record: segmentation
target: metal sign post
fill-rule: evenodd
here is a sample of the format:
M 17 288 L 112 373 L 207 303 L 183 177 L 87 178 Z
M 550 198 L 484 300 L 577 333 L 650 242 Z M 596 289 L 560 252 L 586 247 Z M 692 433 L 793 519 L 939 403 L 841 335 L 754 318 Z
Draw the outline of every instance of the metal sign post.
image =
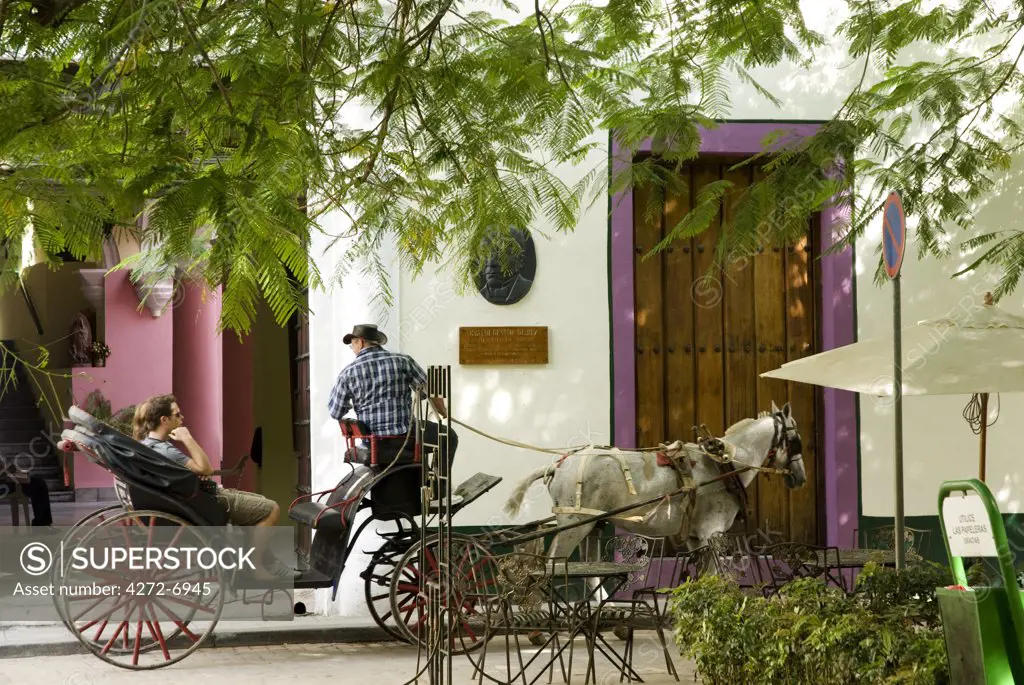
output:
M 905 250 L 906 234 L 905 216 L 899 194 L 893 190 L 886 201 L 883 212 L 883 253 L 887 275 L 893 283 L 894 357 L 895 443 L 895 537 L 894 546 L 897 571 L 903 569 L 905 561 L 904 532 L 904 485 L 903 462 L 902 383 L 901 285 L 900 272 Z

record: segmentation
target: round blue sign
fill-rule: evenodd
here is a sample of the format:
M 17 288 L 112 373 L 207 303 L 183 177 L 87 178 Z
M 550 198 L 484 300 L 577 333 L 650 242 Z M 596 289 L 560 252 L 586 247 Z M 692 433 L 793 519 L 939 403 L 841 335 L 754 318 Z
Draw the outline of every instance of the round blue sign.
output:
M 906 226 L 904 210 L 898 193 L 894 191 L 889 195 L 883 210 L 883 254 L 887 273 L 890 279 L 895 278 L 900 270 L 905 252 Z

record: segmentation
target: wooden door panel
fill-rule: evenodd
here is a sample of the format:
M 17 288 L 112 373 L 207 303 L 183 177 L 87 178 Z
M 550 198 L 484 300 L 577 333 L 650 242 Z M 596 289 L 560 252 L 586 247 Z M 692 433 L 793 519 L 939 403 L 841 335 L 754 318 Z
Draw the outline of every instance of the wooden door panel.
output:
M 663 357 L 663 292 L 662 270 L 663 254 L 644 259 L 644 255 L 662 239 L 662 206 L 652 213 L 649 202 L 651 195 L 648 189 L 637 189 L 634 196 L 635 247 L 634 251 L 636 358 L 637 398 L 637 439 L 640 446 L 657 444 L 665 439 L 664 416 L 665 399 L 663 390 L 665 381 Z
M 696 379 L 696 425 L 705 424 L 713 435 L 722 435 L 725 429 L 723 359 L 723 320 L 721 303 L 723 295 L 723 275 L 718 267 L 713 268 L 715 248 L 720 235 L 721 225 L 720 216 L 716 216 L 706 231 L 693 238 L 694 253 L 694 279 L 691 291 L 694 308 L 694 336 Z M 694 171 L 694 199 L 704 186 L 719 180 L 721 171 L 718 165 L 697 165 Z
M 308 316 L 300 312 L 293 315 L 290 323 L 289 338 L 293 422 L 293 447 L 296 460 L 296 482 L 295 493 L 296 497 L 311 494 L 310 392 L 309 349 Z M 311 546 L 311 529 L 307 526 L 296 523 L 296 555 L 299 562 L 304 567 L 308 566 Z
M 785 362 L 786 330 L 786 301 L 784 248 L 763 244 L 763 250 L 753 260 L 754 281 L 757 295 L 756 310 L 756 363 L 755 367 L 758 411 L 769 411 L 774 401 L 781 408 L 788 397 L 787 383 L 781 380 L 760 378 L 760 374 L 776 369 Z M 767 535 L 789 531 L 789 493 L 781 477 L 771 477 L 761 474 L 756 480 L 758 484 L 757 508 L 759 524 Z M 755 181 L 763 177 L 763 172 L 759 169 L 755 173 Z
M 790 382 L 788 395 L 792 410 L 804 444 L 803 456 L 807 482 L 803 487 L 790 491 L 789 503 L 791 524 L 790 533 L 794 540 L 814 539 L 817 531 L 817 446 L 814 439 L 816 420 L 815 387 L 809 384 Z M 786 257 L 787 293 L 787 361 L 795 360 L 814 353 L 816 334 L 814 298 L 811 279 L 813 272 L 811 266 L 813 226 L 813 221 L 805 238 L 796 245 L 787 249 Z
M 694 350 L 694 305 L 691 293 L 693 278 L 693 239 L 685 239 L 665 249 L 664 284 L 665 317 L 664 324 L 665 338 L 666 440 L 693 440 L 692 427 L 697 424 L 695 400 L 696 392 Z M 666 197 L 664 217 L 666 233 L 687 215 L 692 206 L 693 179 L 692 168 L 685 171 L 686 190 L 680 193 L 673 193 Z
M 760 474 L 748 490 L 748 503 L 752 512 L 746 530 L 811 543 L 819 542 L 816 390 L 813 386 L 759 378 L 760 374 L 815 351 L 818 340 L 813 262 L 815 221 L 810 224 L 808 238 L 791 248 L 771 248 L 721 269 L 714 267 L 715 251 L 722 228 L 722 216 L 714 217 L 707 231 L 691 239 L 678 241 L 656 258 L 645 260 L 641 257 L 694 207 L 698 192 L 709 183 L 724 178 L 733 182 L 737 193 L 764 174 L 759 168 L 730 171 L 724 163 L 699 162 L 685 168 L 683 180 L 689 191 L 669 194 L 661 202 L 661 212 L 647 212 L 649 193 L 637 188 L 634 193 L 637 431 L 638 446 L 651 447 L 664 440 L 693 440 L 692 426 L 705 424 L 712 434 L 721 436 L 728 425 L 789 401 L 801 431 L 808 482 L 802 489 L 789 491 L 781 477 Z M 735 196 L 724 203 L 725 218 L 731 218 Z M 745 532 L 739 522 L 732 532 Z
M 757 416 L 755 362 L 754 358 L 755 306 L 754 275 L 751 262 L 739 258 L 729 262 L 724 271 L 723 317 L 724 321 L 724 372 L 725 422 L 726 428 L 742 419 Z M 722 204 L 726 222 L 735 221 L 735 206 L 741 194 L 750 184 L 750 168 L 723 170 L 723 178 L 734 185 Z M 759 479 L 755 479 L 748 489 L 748 501 L 752 505 L 758 501 Z M 756 516 L 749 516 L 746 527 L 748 533 L 755 533 L 758 522 Z

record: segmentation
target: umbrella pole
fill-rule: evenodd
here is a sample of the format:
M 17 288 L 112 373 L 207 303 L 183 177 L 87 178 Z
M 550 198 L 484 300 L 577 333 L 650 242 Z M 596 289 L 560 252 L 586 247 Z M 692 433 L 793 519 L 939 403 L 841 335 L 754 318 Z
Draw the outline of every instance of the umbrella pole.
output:
M 979 473 L 979 479 L 985 483 L 986 471 L 987 433 L 988 403 L 989 396 L 987 392 L 980 395 L 981 407 L 980 442 Z

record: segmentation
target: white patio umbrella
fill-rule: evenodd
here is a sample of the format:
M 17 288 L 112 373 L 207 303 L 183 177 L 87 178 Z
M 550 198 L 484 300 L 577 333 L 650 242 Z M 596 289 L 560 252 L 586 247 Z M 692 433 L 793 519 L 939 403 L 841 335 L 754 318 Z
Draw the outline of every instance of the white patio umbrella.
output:
M 986 294 L 984 306 L 961 306 L 948 316 L 919 323 L 902 329 L 902 379 L 903 395 L 980 395 L 980 479 L 984 482 L 988 403 L 988 393 L 1024 392 L 1024 317 L 1013 315 L 992 304 L 991 294 Z M 881 397 L 894 397 L 893 340 L 891 336 L 863 341 L 787 363 L 778 369 L 761 374 L 762 377 L 801 382 Z

